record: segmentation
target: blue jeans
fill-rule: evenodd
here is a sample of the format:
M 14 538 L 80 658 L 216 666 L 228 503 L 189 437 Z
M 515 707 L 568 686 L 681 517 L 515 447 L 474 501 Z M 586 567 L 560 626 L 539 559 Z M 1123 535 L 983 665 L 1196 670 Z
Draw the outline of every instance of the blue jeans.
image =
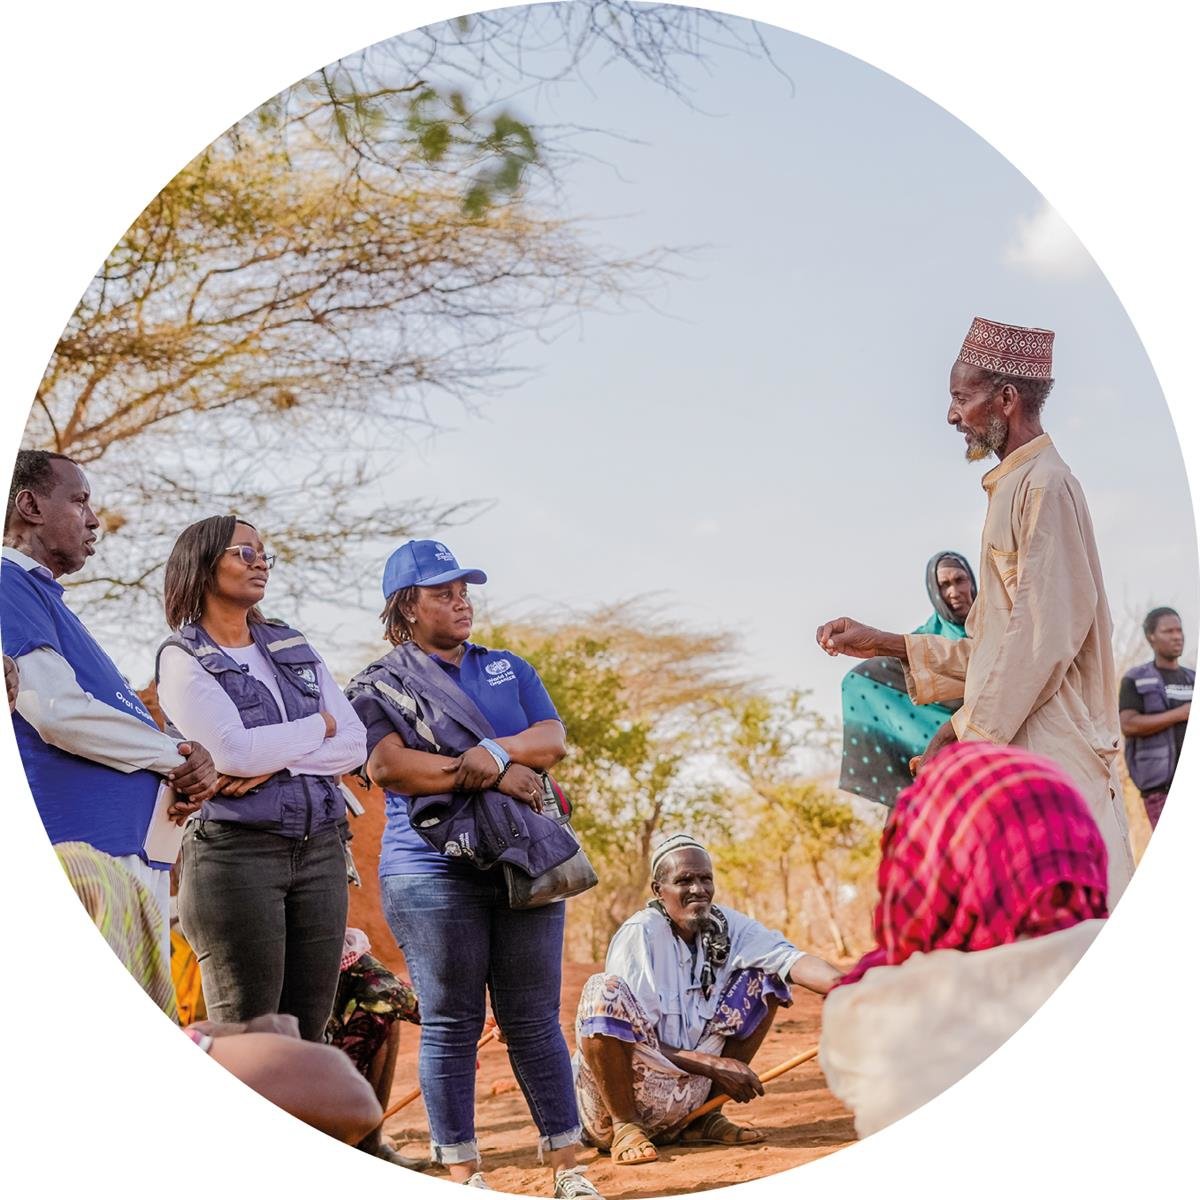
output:
M 419 1076 L 429 1120 L 433 1157 L 446 1165 L 478 1160 L 474 1115 L 476 1048 L 486 1017 L 485 993 L 490 993 L 493 1013 L 506 1040 L 513 1069 L 540 1134 L 540 1150 L 555 1150 L 579 1143 L 581 1132 L 569 1055 L 559 1022 L 565 904 L 557 903 L 533 910 L 514 911 L 508 908 L 501 871 L 473 875 L 385 875 L 381 881 L 385 916 L 404 954 L 419 1001 L 421 1017 Z

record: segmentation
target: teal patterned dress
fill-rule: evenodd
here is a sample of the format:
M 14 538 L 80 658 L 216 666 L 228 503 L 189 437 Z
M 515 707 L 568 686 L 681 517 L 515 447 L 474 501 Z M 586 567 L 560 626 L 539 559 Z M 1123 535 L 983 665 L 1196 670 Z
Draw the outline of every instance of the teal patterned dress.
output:
M 890 657 L 877 657 L 864 661 L 844 677 L 842 688 L 843 730 L 843 750 L 839 788 L 892 808 L 901 791 L 913 781 L 908 766 L 911 758 L 921 755 L 937 730 L 960 705 L 914 705 L 908 696 L 901 661 Z M 965 627 L 956 623 L 937 586 L 937 565 L 949 559 L 966 570 L 976 591 L 974 574 L 964 557 L 953 552 L 942 552 L 932 557 L 926 567 L 926 588 L 936 611 L 913 633 L 932 634 L 956 640 L 965 636 Z

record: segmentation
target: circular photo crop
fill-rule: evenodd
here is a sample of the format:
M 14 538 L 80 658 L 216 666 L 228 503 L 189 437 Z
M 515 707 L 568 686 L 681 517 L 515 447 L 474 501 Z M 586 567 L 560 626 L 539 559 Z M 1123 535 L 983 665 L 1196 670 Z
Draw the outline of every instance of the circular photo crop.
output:
M 18 747 L 38 815 L 85 910 L 148 996 L 205 1052 L 270 1102 L 364 1154 L 438 1181 L 569 1200 L 679 1194 L 760 1178 L 819 1158 L 894 1124 L 964 1077 L 1002 1045 L 1054 991 L 1103 929 L 1171 799 L 1194 687 L 1197 549 L 1184 462 L 1154 371 L 1122 306 L 1082 243 L 1026 178 L 956 118 L 890 76 L 819 42 L 736 17 L 669 5 L 583 0 L 478 13 L 390 38 L 331 63 L 262 103 L 194 155 L 105 255 L 53 350 L 11 471 L 0 590 L 5 676 Z

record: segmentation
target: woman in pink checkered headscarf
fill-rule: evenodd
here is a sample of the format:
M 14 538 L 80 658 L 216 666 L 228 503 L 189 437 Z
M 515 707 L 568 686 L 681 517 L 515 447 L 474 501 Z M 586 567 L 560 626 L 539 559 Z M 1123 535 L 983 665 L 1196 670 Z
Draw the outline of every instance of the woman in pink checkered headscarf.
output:
M 1084 920 L 1106 916 L 1106 849 L 1094 820 L 1071 780 L 1052 761 L 1015 749 L 977 741 L 950 746 L 935 758 L 900 797 L 883 835 L 875 929 L 878 946 L 841 979 L 841 987 L 857 981 L 874 965 L 901 963 L 914 953 L 940 949 L 981 950 L 1064 929 Z
M 942 750 L 900 796 L 884 834 L 874 926 L 877 944 L 831 991 L 824 1006 L 820 1061 L 831 1089 L 854 1113 L 858 1136 L 865 1136 L 908 1114 L 969 1072 L 1004 1042 L 1047 999 L 1092 942 L 1107 915 L 1107 853 L 1099 829 L 1074 784 L 1054 762 L 1010 747 L 967 741 Z

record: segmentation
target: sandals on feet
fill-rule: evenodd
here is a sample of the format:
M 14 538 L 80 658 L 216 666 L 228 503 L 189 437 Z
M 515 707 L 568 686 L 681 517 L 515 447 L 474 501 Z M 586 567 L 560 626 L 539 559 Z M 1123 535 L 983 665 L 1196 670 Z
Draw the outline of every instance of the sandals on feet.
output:
M 635 1123 L 614 1122 L 612 1142 L 609 1151 L 614 1166 L 625 1165 L 637 1165 L 657 1161 L 658 1157 L 655 1147 L 642 1129 Z
M 761 1130 L 750 1127 L 737 1125 L 724 1116 L 720 1111 L 713 1111 L 688 1126 L 680 1133 L 679 1145 L 701 1145 L 710 1144 L 732 1146 L 757 1144 L 765 1140 L 766 1134 Z

